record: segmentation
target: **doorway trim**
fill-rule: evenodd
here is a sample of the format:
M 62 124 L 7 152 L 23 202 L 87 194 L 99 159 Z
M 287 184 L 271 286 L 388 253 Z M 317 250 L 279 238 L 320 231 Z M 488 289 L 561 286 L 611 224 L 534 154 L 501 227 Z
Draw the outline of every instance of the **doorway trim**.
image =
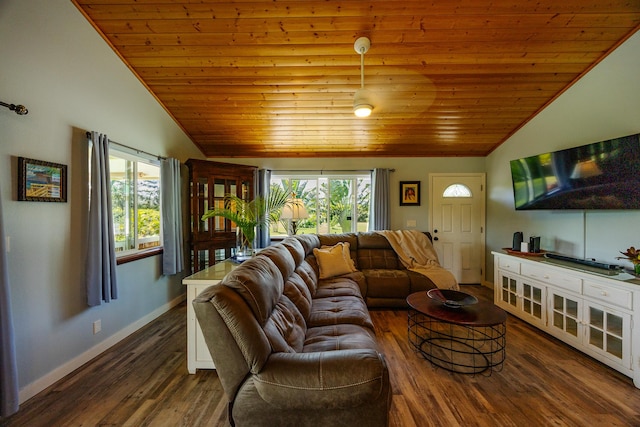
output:
M 486 277 L 487 268 L 486 263 L 486 173 L 480 172 L 476 173 L 429 173 L 428 176 L 429 185 L 428 196 L 429 211 L 428 216 L 428 227 L 433 236 L 434 213 L 433 209 L 434 205 L 433 201 L 436 196 L 434 193 L 434 178 L 439 177 L 451 178 L 460 177 L 462 183 L 464 183 L 464 179 L 472 177 L 481 179 L 480 218 L 480 238 L 481 274 L 480 281 L 483 286 L 487 286 Z

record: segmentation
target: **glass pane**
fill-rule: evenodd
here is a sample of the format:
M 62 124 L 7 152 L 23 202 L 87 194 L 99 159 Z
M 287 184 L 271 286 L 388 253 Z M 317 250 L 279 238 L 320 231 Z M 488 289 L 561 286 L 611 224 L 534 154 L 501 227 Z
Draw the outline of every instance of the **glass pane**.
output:
M 201 270 L 209 266 L 209 251 L 207 250 L 198 250 L 197 252 L 196 250 L 194 255 L 196 259 L 195 260 L 194 264 L 197 265 L 197 270 Z
M 271 184 L 272 188 L 276 187 L 297 198 L 301 199 L 309 215 L 306 219 L 297 222 L 298 234 L 313 233 L 323 234 L 362 231 L 368 230 L 371 181 L 368 175 L 340 177 L 328 175 L 311 175 L 310 176 L 272 175 Z M 288 221 L 280 221 L 273 224 L 270 230 L 272 236 L 287 235 Z
M 560 329 L 564 329 L 564 317 L 561 313 L 555 312 L 553 314 L 553 325 L 558 328 Z
M 531 299 L 531 286 L 527 284 L 523 284 L 523 289 L 524 297 L 530 299 Z
M 249 200 L 250 198 L 250 192 L 251 186 L 250 182 L 246 181 L 242 181 L 244 182 L 241 182 L 241 197 L 245 200 Z
M 161 246 L 160 233 L 161 228 L 160 213 L 160 170 L 159 166 L 138 162 L 137 165 L 137 207 L 138 215 L 137 219 L 138 237 L 138 249 L 144 249 Z
M 135 249 L 135 243 L 134 176 L 134 163 L 126 159 L 110 156 L 109 161 L 111 183 L 112 211 L 114 227 L 115 247 L 116 252 L 123 252 Z
M 502 296 L 502 300 L 504 301 L 508 301 L 509 299 L 509 295 L 508 291 L 504 290 L 503 289 Z
M 533 288 L 533 301 L 541 303 L 542 301 L 542 290 L 539 288 Z
M 214 183 L 214 197 L 217 198 L 223 198 L 225 195 L 225 181 L 222 179 L 216 179 Z
M 589 323 L 593 326 L 598 327 L 596 328 L 603 329 L 604 327 L 604 312 L 601 310 L 591 307 L 589 307 L 590 321 Z
M 192 214 L 196 215 L 199 220 L 199 231 L 204 232 L 208 231 L 209 220 L 202 221 L 201 217 L 209 208 L 209 201 L 208 190 L 209 192 L 208 180 L 205 178 L 200 178 L 195 184 L 195 188 L 197 200 L 197 210 Z
M 319 234 L 330 234 L 329 209 L 328 207 L 329 203 L 329 199 L 328 178 L 318 178 L 317 209 L 317 226 Z
M 355 231 L 356 222 L 354 221 L 355 213 L 355 205 L 354 186 L 355 184 L 353 179 L 329 179 L 327 188 L 321 187 L 321 191 L 328 191 L 329 215 L 330 233 L 346 233 Z
M 511 294 L 510 297 L 510 304 L 515 307 L 517 304 L 517 300 L 515 295 Z
M 541 310 L 542 312 L 542 306 L 539 304 L 534 304 L 534 312 L 533 314 L 536 318 L 541 319 L 542 319 L 542 315 Z
M 622 348 L 623 344 L 621 338 L 615 337 L 611 335 L 607 335 L 607 346 L 606 351 L 611 354 L 618 358 L 622 359 L 623 355 Z
M 356 205 L 357 225 L 356 227 L 358 232 L 368 230 L 370 205 L 371 181 L 370 177 L 365 178 L 357 178 Z
M 222 261 L 224 261 L 227 257 L 226 253 L 226 249 L 217 249 L 213 250 L 214 254 L 214 258 L 216 263 Z
M 508 289 L 509 283 L 509 278 L 505 276 L 502 276 L 502 285 L 503 289 Z
M 556 295 L 555 294 L 553 299 L 554 303 L 554 310 L 564 311 L 564 298 L 560 296 Z
M 566 319 L 566 331 L 571 334 L 575 336 L 578 336 L 578 325 L 576 320 L 568 317 Z
M 472 197 L 471 191 L 466 185 L 460 184 L 452 184 L 445 189 L 443 193 L 443 197 L 448 198 L 467 198 Z
M 524 300 L 523 303 L 523 311 L 524 311 L 529 314 L 532 314 L 532 309 L 531 302 L 528 300 Z
M 214 186 L 213 191 L 214 197 L 213 204 L 212 208 L 220 209 L 224 208 L 224 197 L 226 194 L 225 179 L 214 179 Z M 220 216 L 212 218 L 213 227 L 215 231 L 225 231 L 225 224 L 226 220 Z
M 516 293 L 516 291 L 517 281 L 514 279 L 510 279 L 510 291 L 514 293 Z
M 609 313 L 606 314 L 607 323 L 607 327 L 606 329 L 608 333 L 614 334 L 619 337 L 623 337 L 623 317 L 619 316 Z
M 570 299 L 566 299 L 566 313 L 575 318 L 577 318 L 578 312 L 578 305 L 577 301 L 574 301 Z
M 603 332 L 601 330 L 591 327 L 590 330 L 589 339 L 589 343 L 594 346 L 599 348 L 602 349 L 604 348 L 603 336 Z

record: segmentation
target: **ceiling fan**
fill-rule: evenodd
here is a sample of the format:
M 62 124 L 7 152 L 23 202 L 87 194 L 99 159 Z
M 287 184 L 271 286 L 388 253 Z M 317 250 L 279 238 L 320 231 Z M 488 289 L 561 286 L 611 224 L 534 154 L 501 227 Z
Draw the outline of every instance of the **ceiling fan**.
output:
M 371 115 L 373 108 L 373 103 L 371 100 L 371 95 L 364 87 L 364 55 L 369 49 L 371 45 L 370 40 L 366 37 L 360 37 L 355 41 L 354 46 L 355 51 L 360 54 L 361 64 L 360 71 L 361 69 L 361 87 L 355 92 L 353 112 L 358 117 L 367 117 Z

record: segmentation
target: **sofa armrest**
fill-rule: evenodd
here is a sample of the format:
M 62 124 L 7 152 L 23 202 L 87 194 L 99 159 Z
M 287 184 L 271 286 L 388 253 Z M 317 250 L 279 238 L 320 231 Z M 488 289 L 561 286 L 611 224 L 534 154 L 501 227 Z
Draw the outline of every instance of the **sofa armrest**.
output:
M 276 353 L 272 354 L 261 372 L 253 376 L 256 389 L 263 400 L 279 408 L 296 409 L 313 408 L 320 409 L 353 407 L 379 399 L 389 382 L 387 367 L 383 356 L 374 349 L 356 349 L 309 353 Z

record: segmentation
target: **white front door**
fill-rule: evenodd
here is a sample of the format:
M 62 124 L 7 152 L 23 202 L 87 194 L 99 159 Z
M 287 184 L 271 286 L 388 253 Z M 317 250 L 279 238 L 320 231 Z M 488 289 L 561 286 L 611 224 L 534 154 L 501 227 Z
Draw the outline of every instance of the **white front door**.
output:
M 460 284 L 482 283 L 484 276 L 485 244 L 485 174 L 477 174 L 429 174 L 429 197 L 430 205 L 429 222 L 433 239 L 433 243 L 442 266 L 453 273 Z

